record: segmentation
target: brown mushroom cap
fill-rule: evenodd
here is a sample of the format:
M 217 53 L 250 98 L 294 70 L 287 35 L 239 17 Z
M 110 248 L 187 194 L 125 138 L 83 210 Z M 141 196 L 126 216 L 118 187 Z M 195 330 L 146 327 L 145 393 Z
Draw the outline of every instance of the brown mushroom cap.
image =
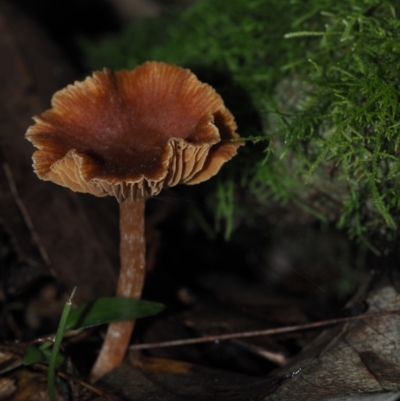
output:
M 222 165 L 236 154 L 240 142 L 220 141 L 239 137 L 235 131 L 237 127 L 232 115 L 225 106 L 222 99 L 211 86 L 200 82 L 194 74 L 183 68 L 159 62 L 147 62 L 131 71 L 125 70 L 114 73 L 106 69 L 102 72 L 96 72 L 82 82 L 77 82 L 56 93 L 52 100 L 52 108 L 34 119 L 36 123 L 28 129 L 26 136 L 38 149 L 33 156 L 35 173 L 42 179 L 50 180 L 79 192 L 87 192 L 98 196 L 115 195 L 119 201 L 139 195 L 156 195 L 164 188 L 182 183 L 195 184 L 206 180 L 217 173 Z

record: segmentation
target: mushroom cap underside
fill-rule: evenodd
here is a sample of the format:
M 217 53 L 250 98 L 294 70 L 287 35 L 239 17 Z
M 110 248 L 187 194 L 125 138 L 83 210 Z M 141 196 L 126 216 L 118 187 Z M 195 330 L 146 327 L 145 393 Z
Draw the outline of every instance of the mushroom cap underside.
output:
M 234 156 L 242 143 L 229 140 L 239 138 L 233 116 L 225 106 L 222 99 L 211 86 L 200 82 L 195 75 L 188 70 L 174 65 L 157 62 L 148 62 L 132 70 L 95 72 L 93 76 L 69 86 L 53 95 L 52 108 L 35 118 L 35 124 L 28 129 L 26 136 L 38 149 L 33 156 L 35 173 L 42 179 L 49 180 L 78 192 L 87 192 L 97 196 L 114 195 L 120 202 L 129 197 L 158 194 L 164 188 L 182 183 L 195 184 L 206 180 L 217 173 L 223 164 Z

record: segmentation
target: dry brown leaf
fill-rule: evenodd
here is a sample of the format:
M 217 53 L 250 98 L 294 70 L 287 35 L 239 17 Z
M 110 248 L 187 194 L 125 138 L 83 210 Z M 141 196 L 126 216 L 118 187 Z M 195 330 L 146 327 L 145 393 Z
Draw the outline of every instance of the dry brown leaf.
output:
M 358 321 L 324 331 L 318 338 L 307 346 L 284 370 L 299 371 L 297 375 L 274 390 L 265 400 L 292 400 L 295 393 L 297 400 L 357 400 L 363 397 L 382 397 L 386 400 L 400 396 L 400 315 L 390 315 L 363 321 Z M 395 285 L 387 278 L 383 278 L 368 294 L 365 302 L 369 305 L 368 312 L 399 309 L 394 302 L 396 295 Z M 276 374 L 283 373 L 281 368 Z
M 15 385 L 15 380 L 8 378 L 2 377 L 4 378 L 0 378 L 0 399 L 1 401 L 9 399 L 15 392 L 17 389 Z
M 158 397 L 164 400 L 180 400 L 184 399 L 199 400 L 217 399 L 222 400 L 308 400 L 312 401 L 323 400 L 395 400 L 400 394 L 400 315 L 395 314 L 340 325 L 326 330 L 313 341 L 287 365 L 275 371 L 268 377 L 252 377 L 161 358 L 137 357 L 133 358 L 133 367 L 125 364 L 102 379 L 99 385 L 119 400 L 131 400 L 138 399 L 145 401 Z M 399 304 L 395 302 L 397 292 L 389 278 L 384 278 L 369 291 L 365 301 L 369 305 L 368 312 L 373 312 L 399 309 Z
M 191 400 L 195 401 L 217 399 L 221 401 L 260 400 L 262 396 L 272 384 L 270 379 L 254 378 L 234 373 L 194 365 L 189 363 L 158 358 L 140 358 L 133 366 L 125 364 L 114 370 L 98 383 L 98 387 L 112 395 L 116 401 L 140 400 L 145 401 L 159 399 L 165 401 Z M 103 398 L 95 398 L 94 401 L 103 401 Z

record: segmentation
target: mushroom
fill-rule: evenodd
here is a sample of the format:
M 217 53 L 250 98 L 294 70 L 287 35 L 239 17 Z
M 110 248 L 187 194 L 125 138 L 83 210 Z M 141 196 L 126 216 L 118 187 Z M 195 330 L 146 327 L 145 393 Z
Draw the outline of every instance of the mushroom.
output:
M 111 195 L 116 197 L 120 205 L 120 259 L 121 265 L 117 291 L 118 296 L 140 298 L 145 274 L 144 210 L 146 197 L 157 195 L 162 189 L 183 183 L 191 185 L 205 181 L 216 174 L 224 163 L 232 158 L 241 144 L 235 131 L 237 127 L 233 116 L 225 106 L 222 99 L 211 86 L 201 82 L 189 70 L 173 65 L 160 62 L 147 62 L 134 69 L 115 72 L 106 69 L 55 93 L 52 99 L 52 108 L 34 118 L 35 124 L 28 129 L 26 136 L 37 149 L 33 155 L 33 168 L 40 179 L 52 181 L 75 191 L 101 196 Z M 110 324 L 100 353 L 90 376 L 94 381 L 121 363 L 127 350 L 134 325 L 134 320 Z

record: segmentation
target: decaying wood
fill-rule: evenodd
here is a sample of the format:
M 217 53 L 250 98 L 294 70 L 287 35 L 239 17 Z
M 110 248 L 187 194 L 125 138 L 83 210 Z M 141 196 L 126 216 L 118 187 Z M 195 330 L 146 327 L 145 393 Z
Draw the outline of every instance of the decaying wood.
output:
M 74 74 L 59 52 L 44 33 L 27 18 L 21 14 L 6 1 L 0 0 L 0 152 L 1 157 L 0 188 L 0 219 L 13 240 L 22 263 L 38 266 L 43 270 L 54 271 L 60 283 L 65 284 L 67 291 L 78 285 L 77 302 L 88 300 L 100 295 L 112 294 L 115 288 L 116 274 L 114 267 L 115 257 L 113 253 L 114 245 L 116 255 L 118 239 L 112 239 L 110 227 L 101 223 L 112 221 L 111 215 L 115 216 L 117 226 L 117 204 L 113 215 L 113 208 L 107 200 L 97 199 L 88 203 L 87 199 L 68 190 L 39 180 L 33 172 L 31 159 L 34 148 L 24 138 L 25 131 L 32 122 L 32 116 L 38 114 L 49 107 L 52 93 L 69 83 L 73 82 Z

